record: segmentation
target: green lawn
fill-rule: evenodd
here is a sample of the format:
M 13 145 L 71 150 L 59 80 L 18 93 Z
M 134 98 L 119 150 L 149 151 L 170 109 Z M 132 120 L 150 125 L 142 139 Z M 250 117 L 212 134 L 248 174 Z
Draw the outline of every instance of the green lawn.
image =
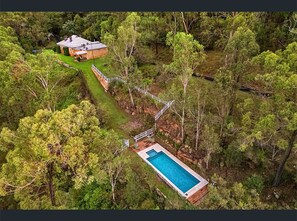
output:
M 123 135 L 127 135 L 124 130 L 120 127 L 129 121 L 129 115 L 122 110 L 118 105 L 111 95 L 105 92 L 103 88 L 96 78 L 91 69 L 91 65 L 95 62 L 97 68 L 103 72 L 108 70 L 105 64 L 108 62 L 106 58 L 98 58 L 93 61 L 93 60 L 86 61 L 82 62 L 75 62 L 73 58 L 69 56 L 65 56 L 61 54 L 57 54 L 58 58 L 62 61 L 76 68 L 80 69 L 83 73 L 90 93 L 95 100 L 96 104 L 105 109 L 107 113 L 107 120 L 108 126 Z

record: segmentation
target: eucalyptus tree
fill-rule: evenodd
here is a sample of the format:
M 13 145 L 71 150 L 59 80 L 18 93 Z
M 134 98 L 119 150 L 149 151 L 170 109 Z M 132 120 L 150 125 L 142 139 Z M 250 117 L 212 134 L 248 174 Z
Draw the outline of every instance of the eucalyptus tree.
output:
M 244 27 L 248 28 L 254 32 L 256 27 L 258 27 L 260 19 L 258 14 L 249 12 L 248 13 L 244 12 L 217 12 L 209 13 L 201 12 L 199 21 L 200 27 L 200 33 L 197 34 L 203 39 L 201 40 L 207 48 L 217 48 L 224 49 L 228 42 L 233 36 L 236 31 L 239 27 Z
M 1 71 L 0 82 L 1 88 L 0 103 L 2 103 L 2 107 L 3 113 L 0 114 L 9 127 L 15 127 L 19 119 L 25 116 L 32 115 L 39 109 L 43 109 L 46 108 L 50 110 L 59 109 L 65 105 L 68 98 L 71 103 L 77 102 L 79 98 L 78 96 L 80 92 L 80 81 L 77 81 L 75 70 L 66 69 L 56 62 L 56 57 L 52 54 L 43 52 L 36 55 L 28 54 L 24 56 L 21 52 L 24 50 L 18 51 L 16 45 L 15 50 L 11 51 L 4 61 L 0 61 Z
M 295 42 L 288 45 L 285 50 L 276 52 L 266 51 L 262 53 L 253 59 L 253 62 L 259 66 L 259 73 L 256 77 L 256 80 L 261 83 L 264 89 L 271 92 L 271 96 L 263 101 L 261 104 L 262 109 L 258 123 L 263 122 L 258 128 L 258 133 L 256 133 L 255 139 L 268 139 L 265 135 L 265 131 L 269 129 L 275 131 L 274 135 L 275 137 L 273 145 L 277 145 L 281 150 L 283 146 L 285 150 L 279 164 L 273 184 L 275 186 L 279 185 L 286 163 L 290 158 L 293 153 L 293 149 L 297 146 L 296 142 L 297 132 L 297 85 L 297 68 L 296 64 L 297 60 L 297 43 Z
M 68 197 L 67 192 L 71 186 L 78 189 L 85 185 L 93 182 L 107 179 L 103 167 L 104 158 L 99 152 L 104 152 L 108 132 L 98 127 L 99 121 L 96 116 L 96 110 L 94 106 L 87 101 L 83 101 L 78 106 L 72 105 L 65 109 L 53 112 L 46 109 L 37 111 L 34 116 L 23 118 L 20 122 L 18 129 L 14 131 L 4 128 L 1 133 L 1 150 L 8 151 L 6 159 L 7 162 L 2 166 L 0 183 L 1 195 L 13 194 L 20 203 L 21 208 L 26 209 L 59 208 L 65 206 L 61 204 L 63 198 Z M 112 140 L 108 137 L 109 142 L 115 144 L 120 142 L 117 137 L 112 136 Z
M 234 88 L 235 83 L 234 82 L 233 76 L 231 71 L 227 70 L 224 68 L 220 68 L 217 72 L 215 76 L 216 89 L 214 90 L 213 91 L 213 97 L 210 99 L 212 100 L 214 105 L 215 105 L 216 116 L 218 116 L 219 133 L 220 138 L 223 138 L 225 135 L 225 130 L 227 126 L 229 117 L 231 114 L 231 109 L 232 111 L 231 105 L 235 102 L 231 100 L 235 98 L 236 88 Z
M 136 45 L 137 41 L 139 40 L 140 34 L 138 31 L 140 20 L 140 16 L 135 13 L 130 13 L 117 29 L 117 32 L 114 34 L 107 32 L 104 35 L 102 41 L 108 45 L 109 49 L 110 55 L 113 61 L 113 71 L 119 74 L 120 77 L 127 81 L 128 89 L 132 106 L 135 107 L 135 105 L 132 92 L 133 82 L 138 71 L 134 55 L 135 50 L 137 50 Z
M 57 105 L 59 105 L 59 101 L 67 95 L 67 86 L 64 86 L 63 83 L 70 75 L 75 76 L 74 71 L 65 70 L 65 68 L 62 68 L 60 64 L 58 64 L 55 56 L 49 53 L 40 53 L 36 55 L 27 55 L 26 59 L 27 63 L 27 69 L 21 78 L 22 88 L 25 93 L 29 95 L 31 99 L 35 101 L 37 106 L 42 109 L 46 108 L 50 110 L 55 110 Z
M 259 52 L 259 46 L 256 41 L 256 37 L 254 33 L 248 28 L 240 26 L 230 38 L 225 48 L 226 54 L 227 52 L 226 62 L 227 68 L 232 71 L 234 75 L 233 77 L 236 83 L 240 82 L 242 75 L 243 70 L 244 72 L 244 65 L 245 63 Z
M 202 141 L 200 145 L 201 149 L 205 150 L 206 154 L 204 158 L 204 160 L 206 164 L 206 169 L 209 169 L 209 162 L 211 161 L 212 155 L 220 152 L 221 148 L 219 142 L 219 137 L 217 133 L 215 132 L 214 128 L 208 125 L 206 125 L 203 127 L 202 136 Z
M 154 45 L 155 49 L 155 54 L 158 54 L 159 50 L 159 46 L 160 44 L 164 44 L 165 45 L 166 38 L 166 34 L 170 31 L 169 26 L 166 21 L 166 18 L 161 14 L 163 13 L 155 12 L 146 12 L 141 15 L 141 41 L 146 45 L 150 46 Z
M 193 35 L 192 30 L 195 26 L 196 25 L 198 20 L 199 20 L 199 13 L 197 12 L 180 12 L 182 22 L 184 29 L 184 30 L 188 35 L 188 33 L 192 33 Z
M 206 120 L 207 114 L 207 101 L 209 98 L 209 89 L 206 85 L 195 83 L 190 84 L 189 91 L 189 98 L 187 104 L 187 108 L 188 118 L 190 126 L 194 131 L 195 143 L 194 147 L 195 151 L 197 151 L 200 143 L 201 141 L 201 136 L 203 128 L 203 126 Z
M 225 66 L 219 69 L 216 75 L 216 80 L 218 83 L 219 88 L 223 90 L 223 93 L 228 93 L 224 97 L 225 101 L 223 104 L 224 107 L 227 106 L 227 108 L 221 116 L 223 122 L 225 122 L 227 117 L 233 115 L 235 105 L 237 96 L 237 91 L 241 85 L 241 79 L 246 71 L 246 67 L 251 58 L 259 52 L 259 46 L 256 41 L 256 36 L 249 28 L 240 26 L 229 39 L 227 44 L 225 48 L 225 52 L 227 53 L 225 61 Z M 221 135 L 224 128 L 225 127 L 221 127 Z M 226 85 L 224 82 L 227 80 Z
M 181 84 L 182 91 L 182 95 L 181 106 L 179 107 L 180 111 L 175 111 L 180 119 L 181 137 L 183 143 L 184 141 L 185 135 L 184 131 L 184 127 L 186 114 L 186 109 L 187 89 L 191 78 L 194 73 L 197 69 L 198 65 L 202 63 L 205 59 L 205 55 L 203 47 L 191 34 L 187 34 L 183 32 L 178 32 L 175 36 L 171 31 L 167 35 L 167 44 L 171 47 L 173 51 L 173 55 L 172 62 L 164 67 L 165 69 L 170 72 L 175 74 Z M 173 104 L 172 108 L 175 108 L 177 104 Z
M 128 165 L 130 161 L 126 154 L 124 150 L 122 141 L 119 136 L 115 132 L 111 131 L 104 131 L 106 132 L 101 134 L 102 138 L 96 140 L 97 145 L 100 146 L 99 155 L 100 153 L 100 167 L 106 174 L 106 178 L 110 184 L 112 199 L 113 203 L 116 203 L 116 197 L 117 185 L 121 182 L 125 182 L 125 174 Z

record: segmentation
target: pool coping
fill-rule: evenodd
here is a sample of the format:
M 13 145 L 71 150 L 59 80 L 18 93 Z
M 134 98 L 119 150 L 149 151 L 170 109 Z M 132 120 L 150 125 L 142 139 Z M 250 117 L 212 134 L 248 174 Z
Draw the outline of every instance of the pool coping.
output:
M 157 143 L 153 145 L 146 148 L 142 150 L 137 153 L 141 158 L 155 170 L 161 178 L 171 186 L 182 196 L 188 199 L 190 197 L 198 191 L 200 190 L 208 184 L 208 181 L 207 181 L 176 157 L 159 144 Z M 199 180 L 200 182 L 194 186 L 186 192 L 185 193 L 182 191 L 174 184 L 160 171 L 146 159 L 149 158 L 149 155 L 145 153 L 153 149 L 158 152 L 162 151 L 166 154 L 174 161 L 181 166 L 188 172 L 193 176 Z

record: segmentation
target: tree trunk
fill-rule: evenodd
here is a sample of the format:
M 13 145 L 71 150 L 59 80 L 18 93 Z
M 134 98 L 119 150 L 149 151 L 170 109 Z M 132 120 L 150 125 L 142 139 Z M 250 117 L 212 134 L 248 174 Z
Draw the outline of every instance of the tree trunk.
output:
M 135 106 L 133 97 L 131 88 L 130 87 L 128 83 L 128 86 L 128 88 L 130 99 L 133 109 L 134 109 Z M 125 67 L 125 77 L 127 81 L 129 83 L 128 80 L 129 82 L 129 74 L 128 67 Z
M 182 111 L 181 126 L 181 135 L 182 143 L 184 143 L 184 125 L 185 117 L 185 113 L 184 106 Z
M 176 17 L 175 12 L 173 12 L 174 18 L 174 25 L 175 23 L 174 30 L 174 37 L 176 35 L 177 31 L 177 21 Z
M 188 28 L 186 24 L 183 12 L 181 12 L 182 19 L 185 30 L 186 34 L 188 34 Z
M 228 116 L 233 116 L 234 109 L 236 100 L 236 93 L 237 87 L 238 86 L 234 85 L 231 92 L 230 101 L 230 106 L 228 114 Z
M 274 145 L 271 159 L 273 162 L 276 156 L 279 151 L 280 150 L 276 150 L 276 145 L 275 147 Z
M 219 137 L 222 138 L 223 137 L 223 133 L 225 122 L 225 117 L 221 117 L 220 130 L 220 132 Z
M 200 125 L 198 120 L 197 119 L 196 126 L 196 136 L 195 145 L 195 149 L 197 152 L 199 141 L 199 137 L 200 127 L 199 129 Z
M 115 203 L 115 185 L 113 182 L 111 186 L 112 186 L 112 195 L 113 203 Z
M 206 165 L 206 166 L 207 171 L 209 169 L 209 165 L 210 153 L 207 153 L 205 161 Z
M 135 105 L 132 93 L 132 89 L 131 91 L 130 87 L 128 87 L 129 94 L 130 96 L 130 100 L 133 108 L 135 108 Z
M 50 194 L 50 198 L 51 200 L 52 206 L 56 206 L 55 198 L 55 194 L 53 182 L 53 170 L 54 164 L 52 161 L 50 164 L 49 163 L 47 167 L 48 171 L 48 185 Z
M 195 150 L 197 151 L 200 138 L 200 128 L 202 124 L 203 120 L 203 117 L 205 105 L 205 98 L 202 104 L 203 105 L 201 108 L 200 97 L 200 91 L 197 97 L 197 108 L 196 125 L 196 135 L 195 146 Z
M 184 143 L 184 138 L 185 138 L 184 134 L 184 130 L 185 114 L 186 98 L 187 87 L 188 81 L 185 82 L 187 83 L 183 83 L 183 102 L 181 121 L 181 129 L 182 143 Z
M 157 56 L 158 52 L 158 42 L 156 40 L 155 45 L 155 53 Z
M 297 134 L 297 130 L 294 130 L 288 142 L 288 147 L 284 156 L 284 157 L 281 162 L 277 170 L 277 172 L 275 178 L 273 182 L 273 186 L 278 186 L 280 182 L 281 178 L 284 168 L 285 164 L 289 157 L 291 153 L 294 146 L 294 144 Z
M 200 127 L 202 123 L 202 116 L 200 119 L 200 114 L 198 114 L 196 124 L 196 133 L 195 148 L 196 152 L 198 149 L 198 147 L 200 139 Z

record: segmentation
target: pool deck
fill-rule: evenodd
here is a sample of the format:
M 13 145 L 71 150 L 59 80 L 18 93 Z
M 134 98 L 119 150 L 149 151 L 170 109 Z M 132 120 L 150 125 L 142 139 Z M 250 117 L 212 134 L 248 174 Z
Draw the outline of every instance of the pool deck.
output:
M 157 143 L 156 143 L 149 146 L 148 145 L 139 145 L 139 149 L 135 151 L 146 163 L 150 165 L 165 182 L 174 189 L 182 196 L 192 203 L 195 204 L 200 201 L 203 196 L 207 193 L 207 189 L 208 181 L 207 181 L 202 177 L 185 164 L 168 151 L 159 144 Z M 154 166 L 146 159 L 150 156 L 145 152 L 147 152 L 153 149 L 158 152 L 162 151 L 168 155 L 174 161 L 181 166 L 193 176 L 199 180 L 200 182 L 185 193 L 183 192 L 177 187 L 165 176 Z
M 137 142 L 138 147 L 137 148 L 133 147 L 131 147 L 131 150 L 137 153 L 151 146 L 157 142 L 153 142 L 147 139 L 143 139 L 143 140 Z

